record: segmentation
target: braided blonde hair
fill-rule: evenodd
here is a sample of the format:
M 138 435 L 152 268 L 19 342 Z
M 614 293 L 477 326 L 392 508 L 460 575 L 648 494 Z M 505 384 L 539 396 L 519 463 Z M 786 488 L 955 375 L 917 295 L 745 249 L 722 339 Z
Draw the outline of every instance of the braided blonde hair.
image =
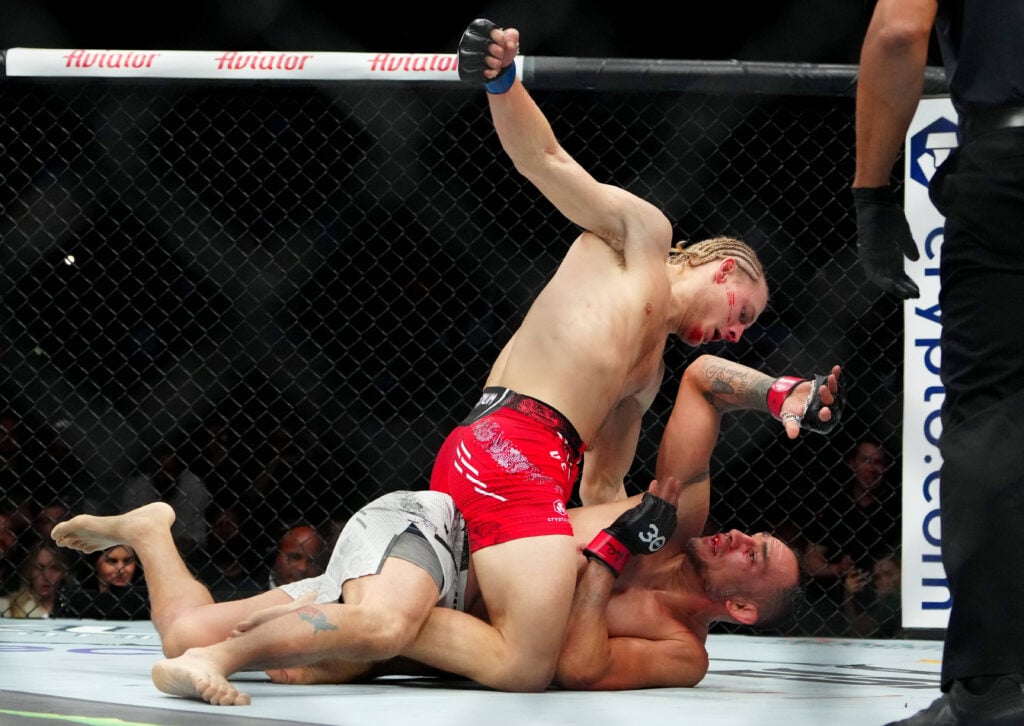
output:
M 682 241 L 677 242 L 670 252 L 668 260 L 670 264 L 686 264 L 694 268 L 705 263 L 730 257 L 735 258 L 739 268 L 754 281 L 761 280 L 766 276 L 756 253 L 749 245 L 737 239 L 723 236 L 708 239 L 685 246 Z

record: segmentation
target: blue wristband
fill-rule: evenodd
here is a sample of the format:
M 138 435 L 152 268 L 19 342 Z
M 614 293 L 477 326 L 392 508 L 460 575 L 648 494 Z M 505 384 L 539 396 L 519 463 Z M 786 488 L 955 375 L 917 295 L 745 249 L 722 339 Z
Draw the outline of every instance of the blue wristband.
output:
M 484 84 L 486 91 L 492 94 L 505 94 L 512 86 L 516 77 L 516 69 L 515 60 L 506 68 L 501 76 Z

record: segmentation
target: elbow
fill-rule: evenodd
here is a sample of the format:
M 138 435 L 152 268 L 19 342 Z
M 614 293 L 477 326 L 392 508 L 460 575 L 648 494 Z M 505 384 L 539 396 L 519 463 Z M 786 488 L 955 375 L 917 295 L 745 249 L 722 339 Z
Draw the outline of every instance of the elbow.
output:
M 561 688 L 565 690 L 582 691 L 587 691 L 600 690 L 600 680 L 589 674 L 584 673 L 576 669 L 559 667 L 556 676 L 555 683 Z
M 704 650 L 698 670 L 695 672 L 689 680 L 689 687 L 695 686 L 701 682 L 707 673 L 709 666 L 709 658 L 707 652 Z
M 558 661 L 554 683 L 565 690 L 587 691 L 599 690 L 603 674 L 602 669 L 597 669 L 590 664 L 578 658 L 563 656 Z
M 513 168 L 519 175 L 525 178 L 536 186 L 536 180 L 539 176 L 536 165 L 529 163 L 524 159 L 520 159 L 512 158 Z
M 506 150 L 515 170 L 521 175 L 536 186 L 553 175 L 558 168 L 574 163 L 561 146 L 554 142 L 548 145 L 530 148 L 516 153 L 512 150 Z
M 506 661 L 497 672 L 474 679 L 482 685 L 501 691 L 517 693 L 532 693 L 543 692 L 553 683 L 557 673 L 556 663 L 538 662 L 534 659 L 517 661 L 513 658 L 512 662 Z
M 623 478 L 614 479 L 606 476 L 595 476 L 590 478 L 584 477 L 585 481 L 580 483 L 579 494 L 582 505 L 586 506 L 619 501 L 627 498 Z
M 904 22 L 892 22 L 878 29 L 873 35 L 876 46 L 887 55 L 901 57 L 913 53 L 919 53 L 922 49 L 927 53 L 931 30 L 931 25 L 924 25 L 910 21 Z
M 705 376 L 706 368 L 715 361 L 720 361 L 721 359 L 711 354 L 704 353 L 700 355 L 684 368 L 683 377 L 684 380 L 699 380 Z
M 709 659 L 706 650 L 697 662 L 691 667 L 681 669 L 678 675 L 678 679 L 671 685 L 674 687 L 680 687 L 691 688 L 696 686 L 703 680 L 707 673 L 709 666 Z
M 704 389 L 707 380 L 709 376 L 708 372 L 713 365 L 722 363 L 722 359 L 716 356 L 704 353 L 687 365 L 683 372 L 680 383 L 681 389 L 685 387 L 691 389 L 699 391 Z
M 690 688 L 696 687 L 703 679 L 705 674 L 700 674 L 700 675 L 692 677 L 685 678 L 681 680 L 677 687 Z

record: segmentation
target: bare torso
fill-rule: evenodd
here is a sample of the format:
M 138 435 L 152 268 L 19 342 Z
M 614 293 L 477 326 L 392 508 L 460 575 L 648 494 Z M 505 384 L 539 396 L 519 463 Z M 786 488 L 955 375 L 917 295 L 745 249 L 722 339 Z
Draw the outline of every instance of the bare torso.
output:
M 534 302 L 517 332 L 505 347 L 492 370 L 486 385 L 506 387 L 546 402 L 571 420 L 584 442 L 593 441 L 610 412 L 620 401 L 660 386 L 663 369 L 663 355 L 669 331 L 671 291 L 664 261 L 660 263 L 652 256 L 626 270 L 620 255 L 595 235 L 585 232 L 575 241 L 558 270 Z
M 688 638 L 703 644 L 707 636 L 707 624 L 696 612 L 696 606 L 703 601 L 703 593 L 696 593 L 686 584 L 681 572 L 685 555 L 681 553 L 667 557 L 641 558 L 617 580 L 607 607 L 608 630 L 611 637 L 633 637 L 657 640 Z

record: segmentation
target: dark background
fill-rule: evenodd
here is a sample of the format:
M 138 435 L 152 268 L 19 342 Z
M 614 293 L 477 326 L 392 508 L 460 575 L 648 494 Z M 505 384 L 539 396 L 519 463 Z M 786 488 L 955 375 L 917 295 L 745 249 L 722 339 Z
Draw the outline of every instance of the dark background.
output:
M 397 3 L 393 2 L 359 3 L 282 0 L 192 0 L 180 2 L 129 2 L 74 3 L 51 0 L 4 0 L 0 5 L 0 49 L 17 46 L 143 49 L 376 51 L 435 52 L 455 48 L 463 27 L 475 17 L 487 17 L 502 25 L 516 26 L 523 32 L 523 53 L 533 55 L 798 62 L 856 64 L 860 47 L 874 4 L 873 0 L 751 0 L 687 3 L 610 0 L 511 0 L 500 2 Z
M 117 498 L 129 476 L 151 472 L 167 444 L 220 504 L 244 510 L 257 557 L 269 552 L 279 530 L 298 515 L 313 522 L 344 517 L 384 490 L 423 487 L 439 443 L 468 408 L 493 358 L 557 263 L 572 227 L 522 179 L 507 181 L 507 161 L 482 113 L 482 92 L 455 84 L 391 86 L 386 94 L 354 84 L 210 84 L 5 79 L 0 118 L 0 369 L 0 393 L 46 447 L 21 458 L 34 477 L 17 480 L 39 506 L 54 497 L 101 514 L 124 510 Z M 788 97 L 770 93 L 650 93 L 631 88 L 612 92 L 549 89 L 535 94 L 569 151 L 598 178 L 621 184 L 665 209 L 680 241 L 729 232 L 760 248 L 774 291 L 769 309 L 738 346 L 704 348 L 770 373 L 812 373 L 841 362 L 849 404 L 839 433 L 785 441 L 769 417 L 737 414 L 725 420 L 713 464 L 716 493 L 711 525 L 797 535 L 838 496 L 850 475 L 843 459 L 858 436 L 869 432 L 900 452 L 902 309 L 866 281 L 856 257 L 849 183 L 853 176 L 854 106 L 849 93 Z M 145 4 L 0 2 L 0 46 L 106 49 L 400 52 L 453 52 L 468 21 L 479 16 L 521 28 L 526 55 L 855 64 L 873 4 L 864 0 L 804 0 L 700 4 L 701 17 L 671 23 L 661 3 L 528 1 L 403 7 L 249 0 Z M 669 345 L 665 386 L 650 412 L 628 487 L 646 488 L 678 378 L 694 351 Z

